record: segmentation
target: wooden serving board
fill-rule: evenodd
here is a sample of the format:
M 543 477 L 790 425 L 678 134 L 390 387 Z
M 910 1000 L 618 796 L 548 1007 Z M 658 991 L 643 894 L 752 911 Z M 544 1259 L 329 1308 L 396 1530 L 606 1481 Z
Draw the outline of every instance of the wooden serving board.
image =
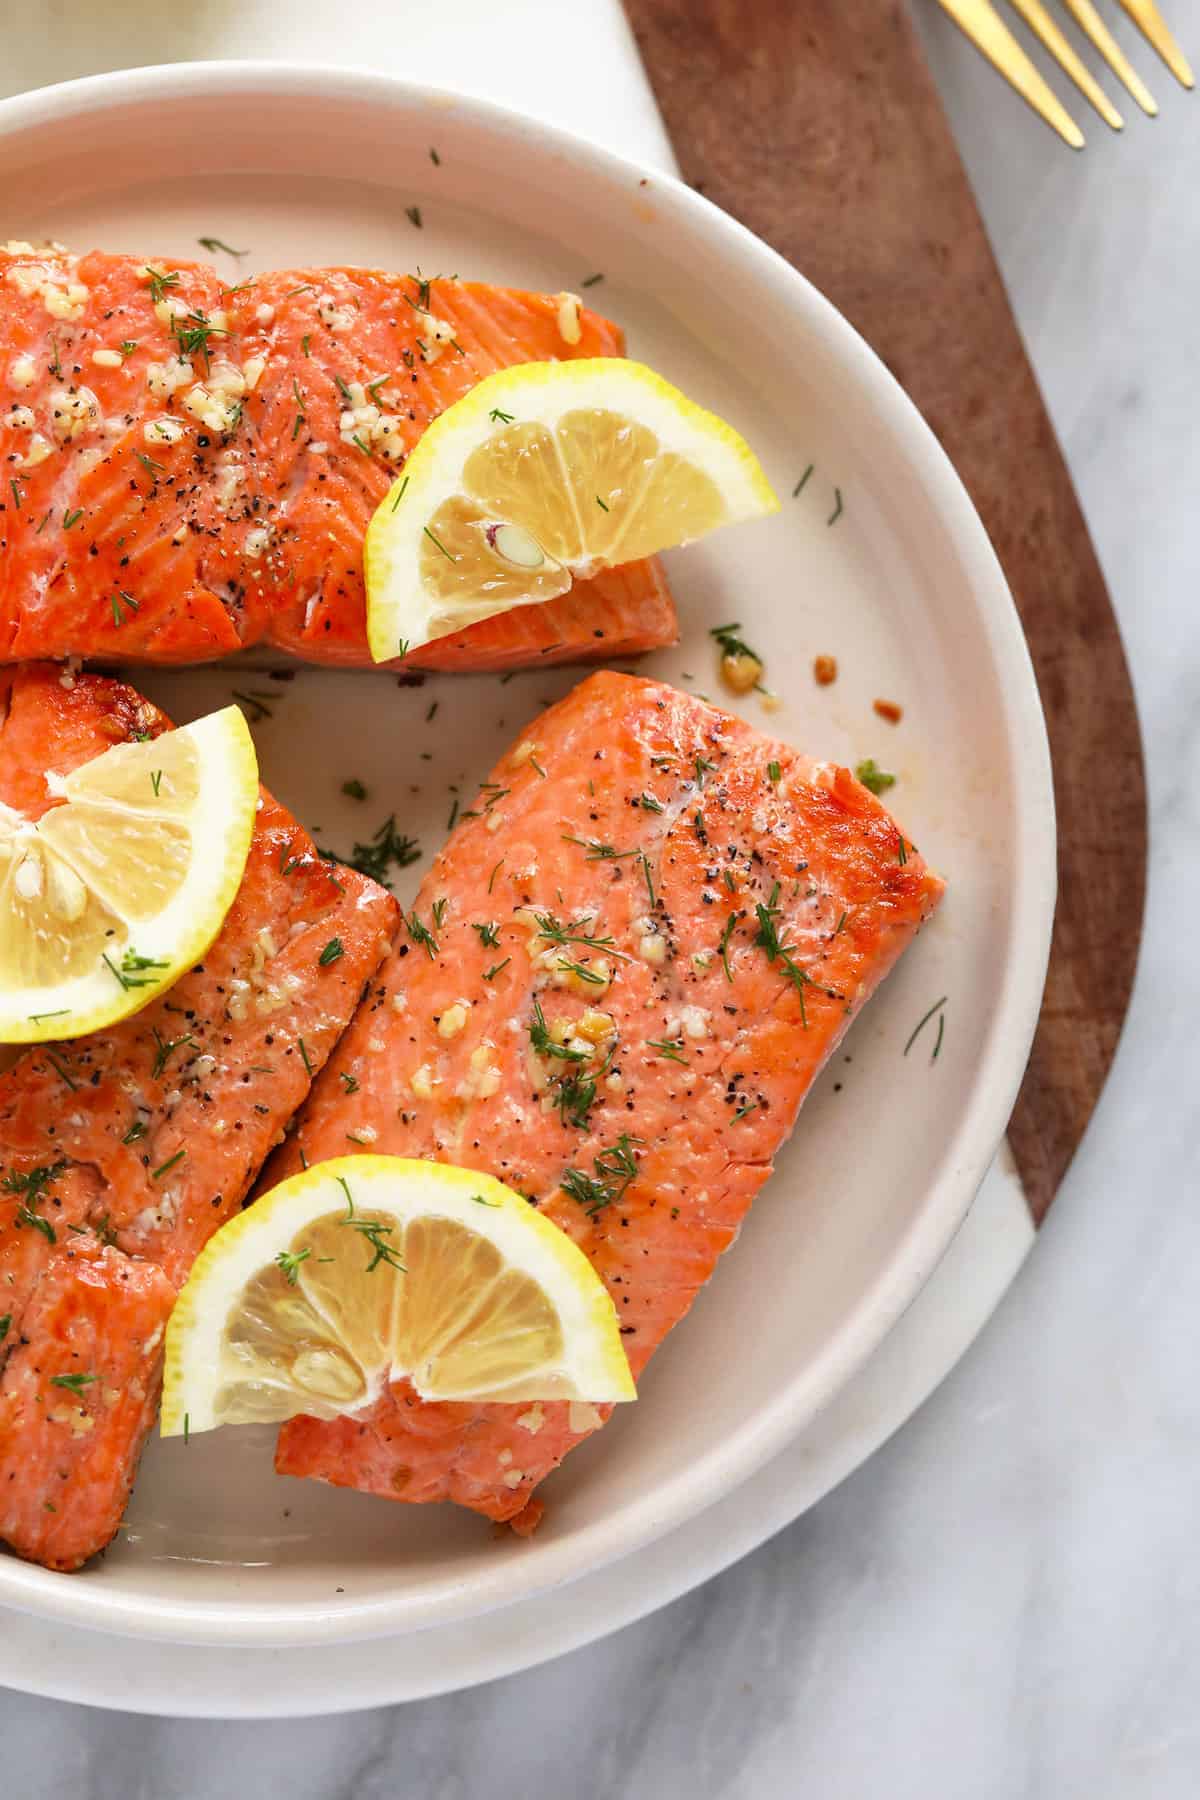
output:
M 839 307 L 886 362 L 934 428 L 971 493 L 1007 574 L 1028 638 L 1048 724 L 1058 809 L 1060 897 L 1042 1014 L 1009 1132 L 1035 1222 L 1041 1223 L 1077 1147 L 1107 1076 L 1130 998 L 1142 923 L 1147 839 L 1146 792 L 1135 701 L 1112 606 L 1068 471 L 1026 354 L 960 158 L 905 7 L 896 0 L 624 0 L 685 179 L 780 251 Z

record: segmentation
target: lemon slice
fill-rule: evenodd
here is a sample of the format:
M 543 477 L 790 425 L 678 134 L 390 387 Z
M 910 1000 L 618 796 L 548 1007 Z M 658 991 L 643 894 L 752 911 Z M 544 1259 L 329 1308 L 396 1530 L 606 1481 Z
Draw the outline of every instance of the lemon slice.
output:
M 242 879 L 253 830 L 259 783 L 255 750 L 242 712 L 235 705 L 153 740 L 117 745 L 65 776 L 47 775 L 48 790 L 58 801 L 35 822 L 0 805 L 0 1043 L 70 1039 L 138 1011 L 202 956 L 219 931 Z
M 646 366 L 621 358 L 523 364 L 490 374 L 428 426 L 368 528 L 365 547 L 369 642 L 375 661 L 387 660 L 502 611 L 550 600 L 596 569 L 626 563 L 693 540 L 714 528 L 774 512 L 779 504 L 754 453 L 732 427 L 694 403 Z
M 231 1423 L 282 1421 L 299 1413 L 327 1419 L 369 1407 L 389 1380 L 406 1376 L 424 1399 L 517 1402 L 564 1399 L 603 1403 L 636 1398 L 612 1300 L 585 1256 L 568 1236 L 498 1181 L 468 1169 L 424 1161 L 361 1155 L 331 1160 L 283 1182 L 217 1232 L 195 1264 L 167 1326 L 162 1434 L 192 1433 Z

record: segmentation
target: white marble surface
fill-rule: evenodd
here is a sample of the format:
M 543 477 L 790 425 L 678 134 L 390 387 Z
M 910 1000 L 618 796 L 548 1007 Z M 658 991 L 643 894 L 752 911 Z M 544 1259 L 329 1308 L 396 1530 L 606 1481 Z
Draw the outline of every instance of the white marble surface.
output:
M 1097 124 L 1083 158 L 1059 150 L 931 8 L 918 0 L 932 57 L 1114 591 L 1141 699 L 1149 755 L 1154 843 L 1148 926 L 1137 995 L 1114 1079 L 1034 1257 L 980 1342 L 904 1433 L 807 1517 L 722 1577 L 642 1624 L 536 1671 L 458 1696 L 344 1719 L 221 1727 L 111 1715 L 0 1693 L 0 1741 L 6 1788 L 34 1795 L 204 1800 L 260 1790 L 306 1800 L 410 1794 L 445 1800 L 564 1790 L 594 1800 L 619 1797 L 862 1800 L 1190 1800 L 1200 1789 L 1200 1571 L 1191 1546 L 1200 1480 L 1197 1271 L 1194 959 L 1168 958 L 1169 906 L 1200 874 L 1200 743 L 1194 699 L 1200 623 L 1193 600 L 1200 549 L 1187 453 L 1200 406 L 1193 271 L 1200 266 L 1200 105 L 1154 74 L 1164 116 L 1111 140 Z M 436 19 L 461 21 L 457 79 L 494 90 L 520 78 L 529 19 L 567 30 L 568 7 L 545 0 L 511 0 L 503 33 L 465 28 L 500 10 L 454 0 L 432 9 L 395 0 L 385 60 L 374 8 L 346 3 L 326 21 L 315 8 L 209 2 L 185 11 L 46 0 L 4 55 L 3 88 L 155 58 L 265 52 L 258 24 L 286 10 L 291 53 L 428 70 Z M 1170 0 L 1169 14 L 1192 53 L 1200 52 L 1200 0 Z M 542 106 L 582 125 L 580 96 L 563 92 Z

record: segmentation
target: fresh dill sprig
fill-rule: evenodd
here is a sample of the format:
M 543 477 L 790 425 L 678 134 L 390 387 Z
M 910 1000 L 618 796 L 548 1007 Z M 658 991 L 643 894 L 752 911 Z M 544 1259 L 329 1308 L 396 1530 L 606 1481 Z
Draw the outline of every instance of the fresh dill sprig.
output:
M 733 657 L 747 656 L 761 663 L 762 659 L 758 652 L 736 635 L 741 629 L 740 622 L 736 621 L 710 629 L 709 634 L 717 643 L 724 655 Z
M 719 951 L 727 981 L 732 983 L 733 975 L 729 960 L 729 947 L 732 936 L 738 922 L 739 914 L 732 911 L 728 916 L 719 943 Z
M 533 1014 L 529 1028 L 531 1046 L 536 1054 L 573 1063 L 587 1061 L 589 1053 L 557 1042 L 550 1034 L 540 1002 L 535 998 L 533 1005 Z
M 152 304 L 156 304 L 163 299 L 168 290 L 178 286 L 180 279 L 179 271 L 161 271 L 151 268 L 149 275 L 149 291 Z
M 607 977 L 582 963 L 572 961 L 565 957 L 559 959 L 557 966 L 560 972 L 573 974 L 580 980 L 588 984 L 601 987 L 606 985 Z
M 169 966 L 167 961 L 140 956 L 132 947 L 125 949 L 119 968 L 106 952 L 102 952 L 102 959 L 124 991 L 154 985 L 154 976 L 145 971 L 165 969 Z
M 46 1058 L 71 1092 L 78 1091 L 79 1084 L 74 1078 L 59 1055 L 49 1050 Z
M 413 942 L 424 949 L 431 960 L 435 959 L 440 952 L 436 936 L 423 924 L 415 910 L 405 916 L 405 925 Z
M 274 1260 L 284 1275 L 289 1285 L 297 1286 L 299 1266 L 311 1256 L 311 1247 L 305 1247 L 297 1252 L 282 1251 L 277 1254 Z
M 802 1027 L 808 1028 L 804 988 L 813 984 L 808 974 L 794 959 L 794 948 L 780 938 L 778 924 L 781 912 L 779 905 L 780 884 L 776 881 L 767 904 L 758 903 L 755 908 L 759 928 L 754 943 L 766 951 L 768 963 L 779 962 L 799 995 Z
M 221 337 L 229 335 L 225 328 L 214 325 L 205 313 L 197 308 L 185 315 L 177 316 L 172 320 L 171 332 L 177 343 L 179 357 L 183 360 L 191 360 L 197 357 L 202 358 L 207 369 L 210 361 L 210 338 L 215 335 Z
M 623 1133 L 614 1145 L 596 1155 L 593 1160 L 594 1176 L 574 1168 L 568 1169 L 560 1179 L 560 1187 L 583 1207 L 590 1219 L 604 1208 L 619 1202 L 638 1173 L 635 1146 L 638 1141 Z
M 79 1373 L 50 1376 L 50 1384 L 69 1391 L 79 1396 L 87 1386 L 96 1382 L 98 1378 L 94 1373 Z
M 17 1227 L 36 1229 L 53 1245 L 57 1240 L 53 1225 L 36 1210 L 46 1197 L 48 1189 L 69 1166 L 64 1158 L 52 1164 L 40 1165 L 24 1172 L 9 1170 L 0 1185 L 3 1192 L 20 1197 L 20 1202 L 15 1211 L 14 1222 Z
M 597 1097 L 597 1082 L 595 1077 L 574 1068 L 559 1080 L 555 1093 L 555 1104 L 564 1123 L 581 1130 L 588 1128 L 590 1111 Z
M 157 1079 L 163 1074 L 172 1055 L 177 1050 L 184 1047 L 199 1048 L 197 1040 L 189 1034 L 170 1041 L 164 1039 L 157 1026 L 151 1029 L 156 1048 L 156 1053 L 152 1069 L 152 1079 Z
M 559 947 L 574 945 L 595 950 L 605 950 L 626 960 L 631 959 L 615 949 L 613 939 L 610 935 L 598 936 L 579 928 L 584 920 L 579 920 L 567 927 L 552 914 L 547 912 L 534 914 L 539 930 L 539 936 Z
M 250 253 L 246 250 L 239 250 L 235 249 L 215 236 L 201 236 L 196 241 L 211 254 L 223 252 L 235 258 L 239 259 Z
M 877 797 L 896 784 L 896 775 L 880 769 L 873 758 L 867 758 L 857 764 L 855 772 L 856 779 Z
M 939 1016 L 939 1033 L 931 1060 L 935 1060 L 940 1050 L 944 1021 L 942 1010 L 946 1005 L 948 997 L 944 995 L 935 1002 L 921 1018 L 904 1046 L 903 1055 L 907 1056 L 925 1027 L 935 1016 Z
M 636 850 L 619 851 L 612 845 L 593 839 L 585 839 L 565 832 L 562 836 L 563 841 L 585 848 L 588 861 L 605 860 L 618 860 L 635 857 L 639 854 Z
M 249 713 L 249 722 L 253 724 L 273 717 L 272 696 L 252 690 L 246 691 L 233 690 L 232 697 Z
M 323 849 L 322 855 L 326 860 L 345 863 L 384 886 L 391 888 L 392 869 L 403 869 L 420 860 L 421 849 L 417 840 L 397 831 L 395 817 L 392 813 L 367 842 L 356 842 L 349 857 L 343 858 Z
M 395 1246 L 388 1242 L 393 1227 L 378 1219 L 363 1219 L 357 1215 L 346 1177 L 337 1177 L 347 1197 L 347 1212 L 340 1222 L 348 1228 L 357 1232 L 365 1239 L 373 1254 L 367 1265 L 367 1273 L 373 1272 L 380 1263 L 384 1263 L 402 1273 L 406 1272 L 406 1267 Z

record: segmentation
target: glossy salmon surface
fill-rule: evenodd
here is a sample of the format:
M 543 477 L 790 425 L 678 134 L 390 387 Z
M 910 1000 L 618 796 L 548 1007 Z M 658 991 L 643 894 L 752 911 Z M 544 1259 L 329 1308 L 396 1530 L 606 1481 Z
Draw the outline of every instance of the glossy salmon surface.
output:
M 877 799 L 844 768 L 814 761 L 705 703 L 657 683 L 601 672 L 533 723 L 493 772 L 427 876 L 398 941 L 301 1113 L 298 1128 L 264 1170 L 263 1185 L 368 1140 L 374 1153 L 432 1158 L 486 1171 L 525 1195 L 580 1245 L 609 1288 L 635 1376 L 707 1282 L 791 1130 L 804 1095 L 854 1017 L 939 901 L 943 886 Z M 606 1414 L 586 1404 L 429 1404 L 398 1380 L 368 1412 L 325 1422 L 299 1417 L 281 1429 L 277 1468 L 413 1503 L 449 1499 L 527 1530 L 541 1511 L 535 1487 Z
M 59 1569 L 76 1568 L 109 1541 L 121 1520 L 141 1449 L 157 1410 L 164 1324 L 196 1255 L 219 1225 L 238 1210 L 261 1164 L 329 1055 L 388 946 L 397 911 L 391 896 L 352 870 L 330 867 L 286 810 L 264 792 L 241 889 L 204 961 L 141 1011 L 90 1037 L 27 1049 L 0 1077 L 0 1538 L 27 1557 Z M 125 683 L 45 665 L 0 670 L 0 800 L 35 819 L 49 803 L 46 773 L 64 773 L 120 742 L 170 729 L 166 717 Z M 342 953 L 322 964 L 321 953 L 336 936 Z
M 369 667 L 361 551 L 368 521 L 429 421 L 489 372 L 526 361 L 624 354 L 620 329 L 585 307 L 568 343 L 560 323 L 560 298 L 446 279 L 342 268 L 273 272 L 228 287 L 205 265 L 10 246 L 0 257 L 0 660 L 76 656 L 122 662 L 197 663 L 261 644 L 316 663 Z M 653 561 L 602 572 L 557 600 L 495 617 L 413 653 L 405 667 L 468 671 L 633 654 L 675 641 L 677 619 L 660 567 Z

